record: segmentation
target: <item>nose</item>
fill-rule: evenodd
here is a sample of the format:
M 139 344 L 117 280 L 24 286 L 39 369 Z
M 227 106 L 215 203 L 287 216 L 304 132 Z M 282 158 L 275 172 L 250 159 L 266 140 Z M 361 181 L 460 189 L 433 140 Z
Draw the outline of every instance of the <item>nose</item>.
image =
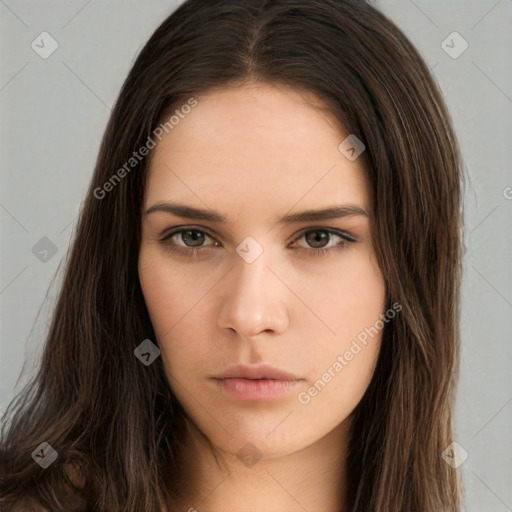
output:
M 289 324 L 289 307 L 290 293 L 281 280 L 276 277 L 278 266 L 276 259 L 271 257 L 270 251 L 264 250 L 262 254 L 250 264 L 236 253 L 233 258 L 233 268 L 223 280 L 220 301 L 220 310 L 218 316 L 218 324 L 221 329 L 229 329 L 244 338 L 249 339 L 265 333 L 269 335 L 278 335 L 286 331 Z

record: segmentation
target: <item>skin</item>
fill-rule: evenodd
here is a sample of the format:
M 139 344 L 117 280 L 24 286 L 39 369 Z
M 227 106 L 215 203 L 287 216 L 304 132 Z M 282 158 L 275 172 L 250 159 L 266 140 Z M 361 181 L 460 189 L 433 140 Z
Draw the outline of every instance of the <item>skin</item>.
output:
M 290 89 L 266 84 L 246 84 L 213 91 L 197 99 L 199 104 L 156 145 L 152 158 L 142 212 L 157 204 L 172 201 L 225 214 L 227 222 L 197 220 L 162 211 L 143 214 L 139 266 L 140 281 L 169 383 L 190 418 L 182 477 L 185 483 L 174 510 L 243 511 L 276 512 L 301 510 L 331 512 L 342 510 L 345 502 L 345 461 L 351 415 L 372 378 L 380 345 L 380 330 L 333 378 L 306 404 L 300 402 L 297 395 L 306 393 L 350 347 L 357 335 L 378 321 L 385 308 L 385 282 L 377 264 L 370 240 L 368 216 L 355 215 L 312 222 L 276 223 L 278 219 L 287 214 L 345 204 L 357 205 L 370 213 L 370 190 L 361 157 L 351 162 L 337 148 L 346 136 L 318 99 Z M 249 365 L 268 363 L 301 379 L 284 398 L 249 402 L 232 398 L 211 378 L 237 362 Z M 249 235 L 264 251 L 250 264 L 235 251 Z M 179 233 L 161 241 L 174 228 L 199 230 L 198 240 Z M 199 255 L 186 256 L 170 250 L 173 245 L 185 249 L 199 245 Z M 243 447 L 257 462 L 249 467 L 236 455 Z M 341 237 L 324 233 L 333 228 L 355 238 L 357 242 L 345 242 Z M 329 254 L 320 253 L 327 246 Z

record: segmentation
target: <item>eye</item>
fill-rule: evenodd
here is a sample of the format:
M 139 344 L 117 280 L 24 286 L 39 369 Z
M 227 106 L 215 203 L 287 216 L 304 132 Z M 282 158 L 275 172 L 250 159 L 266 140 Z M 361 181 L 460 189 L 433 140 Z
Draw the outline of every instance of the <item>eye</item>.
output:
M 209 247 L 203 245 L 206 240 L 210 239 L 214 241 L 214 245 L 219 245 L 219 242 L 205 232 L 205 231 L 193 228 L 186 229 L 181 229 L 172 231 L 163 237 L 160 241 L 166 245 L 170 249 L 181 254 L 186 255 L 198 254 L 200 250 Z
M 358 242 L 355 238 L 341 231 L 331 228 L 310 228 L 292 241 L 290 247 L 295 250 L 302 250 L 312 255 L 326 255 L 330 254 L 332 249 L 336 250 L 340 250 L 346 247 L 350 243 Z M 187 228 L 175 229 L 159 240 L 170 250 L 184 256 L 198 256 L 202 253 L 204 253 L 213 247 L 218 247 L 222 244 L 203 230 L 193 228 Z M 303 238 L 307 246 L 297 243 Z M 205 245 L 209 238 L 213 243 Z
M 310 229 L 304 232 L 292 242 L 292 245 L 297 246 L 297 242 L 304 239 L 307 245 L 307 246 L 299 244 L 300 247 L 315 255 L 325 255 L 330 254 L 331 249 L 339 250 L 345 248 L 350 243 L 358 242 L 357 240 L 349 235 L 341 231 L 328 228 L 317 228 L 313 229 Z

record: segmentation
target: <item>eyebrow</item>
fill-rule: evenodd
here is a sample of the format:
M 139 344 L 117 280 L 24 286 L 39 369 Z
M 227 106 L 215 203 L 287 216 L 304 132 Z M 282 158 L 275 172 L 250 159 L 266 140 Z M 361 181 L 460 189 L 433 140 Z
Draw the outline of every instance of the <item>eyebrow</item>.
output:
M 352 204 L 345 204 L 341 205 L 335 205 L 320 209 L 314 210 L 308 210 L 286 215 L 276 221 L 278 224 L 286 224 L 302 222 L 311 222 L 327 220 L 352 216 L 361 216 L 370 217 L 369 213 L 363 207 Z M 146 210 L 145 216 L 158 211 L 174 214 L 178 216 L 199 220 L 203 220 L 222 223 L 228 223 L 227 217 L 219 213 L 212 210 L 202 209 L 176 203 L 163 202 L 154 205 Z

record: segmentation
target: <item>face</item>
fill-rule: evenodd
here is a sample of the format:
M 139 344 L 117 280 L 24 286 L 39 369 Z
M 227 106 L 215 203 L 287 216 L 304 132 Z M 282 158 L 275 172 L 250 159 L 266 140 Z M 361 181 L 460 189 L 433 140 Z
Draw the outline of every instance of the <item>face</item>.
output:
M 361 159 L 350 160 L 338 148 L 346 136 L 317 101 L 298 92 L 269 85 L 243 85 L 212 92 L 197 98 L 198 102 L 157 144 L 152 158 L 143 206 L 139 277 L 169 384 L 195 425 L 219 449 L 234 455 L 249 442 L 264 456 L 288 455 L 315 443 L 343 425 L 369 386 L 378 354 L 385 299 L 385 283 L 374 257 L 369 232 L 369 187 Z

